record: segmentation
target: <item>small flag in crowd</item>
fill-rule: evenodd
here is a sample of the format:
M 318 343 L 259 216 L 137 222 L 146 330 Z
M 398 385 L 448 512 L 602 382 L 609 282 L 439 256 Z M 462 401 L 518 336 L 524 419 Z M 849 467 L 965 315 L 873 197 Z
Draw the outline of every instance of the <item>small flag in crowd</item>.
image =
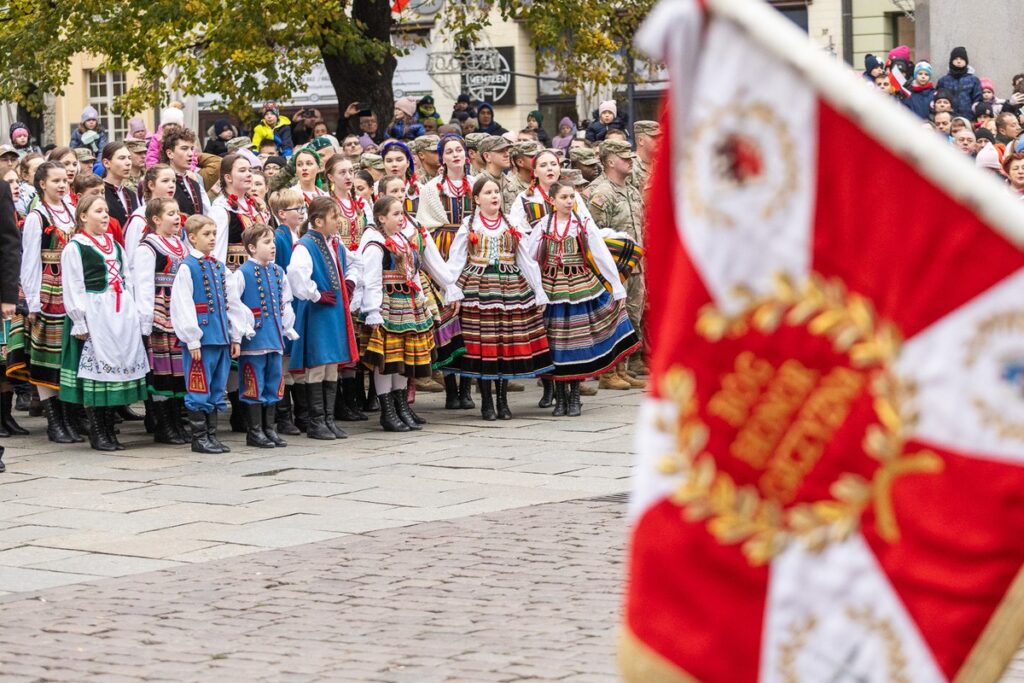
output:
M 760 0 L 666 0 L 656 7 L 637 39 L 642 48 L 667 65 L 670 81 L 648 215 L 647 262 L 653 388 L 641 411 L 626 605 L 619 663 L 629 682 L 910 682 L 999 680 L 1024 630 L 1024 205 L 890 100 L 811 44 L 806 36 Z

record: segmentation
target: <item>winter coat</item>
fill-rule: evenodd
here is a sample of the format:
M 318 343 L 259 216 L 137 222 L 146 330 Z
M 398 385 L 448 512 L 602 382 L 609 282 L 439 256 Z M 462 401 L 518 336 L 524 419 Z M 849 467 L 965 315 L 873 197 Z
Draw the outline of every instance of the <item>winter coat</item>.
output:
M 254 127 L 252 139 L 253 144 L 258 151 L 261 143 L 265 140 L 271 140 L 275 141 L 278 147 L 278 154 L 289 158 L 292 154 L 294 146 L 291 133 L 291 120 L 282 115 L 279 118 L 273 129 L 262 120 Z
M 980 79 L 972 73 L 967 72 L 957 76 L 951 72 L 940 78 L 936 88 L 949 90 L 953 97 L 952 102 L 955 116 L 961 116 L 970 120 L 974 120 L 973 104 L 982 101 L 983 94 Z
M 607 125 L 596 119 L 588 125 L 585 134 L 586 140 L 592 143 L 599 142 L 604 140 L 608 130 L 615 129 L 626 131 L 625 125 L 620 119 L 616 118 Z
M 552 147 L 566 151 L 578 132 L 576 126 L 569 117 L 563 117 L 559 123 L 559 132 L 563 126 L 568 124 L 571 128 L 570 133 L 566 136 L 557 136 L 552 139 Z
M 91 149 L 94 153 L 99 154 L 108 141 L 108 136 L 106 131 L 100 126 L 93 130 L 99 134 L 99 139 L 88 145 L 82 142 L 82 137 L 87 131 L 82 130 L 81 125 L 72 132 L 69 145 L 72 149 L 85 148 Z
M 494 120 L 494 113 L 493 106 L 488 103 L 481 103 L 477 108 L 477 114 L 479 118 L 479 112 L 485 109 L 489 110 L 491 113 L 492 119 L 491 123 L 486 126 L 480 124 L 477 132 L 499 136 L 509 132 Z
M 918 116 L 923 119 L 928 119 L 931 114 L 931 106 L 935 91 L 933 83 L 929 83 L 922 87 L 915 84 L 911 87 L 911 95 L 905 102 L 906 106 Z
M 400 140 L 411 140 L 416 138 L 425 134 L 425 129 L 423 125 L 417 122 L 402 121 L 393 123 L 388 129 L 388 136 Z
M 203 150 L 203 153 L 216 155 L 220 157 L 225 157 L 228 153 L 226 142 L 218 137 L 214 136 L 208 138 Z

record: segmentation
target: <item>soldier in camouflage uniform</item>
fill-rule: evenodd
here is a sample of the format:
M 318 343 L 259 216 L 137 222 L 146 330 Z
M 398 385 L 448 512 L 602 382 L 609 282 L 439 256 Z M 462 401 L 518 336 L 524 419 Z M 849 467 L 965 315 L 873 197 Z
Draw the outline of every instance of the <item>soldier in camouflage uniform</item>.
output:
M 475 176 L 475 180 L 483 176 L 488 177 L 493 180 L 498 186 L 503 198 L 502 205 L 503 212 L 507 214 L 512 202 L 506 199 L 507 193 L 506 189 L 509 181 L 506 172 L 510 165 L 509 152 L 511 145 L 504 137 L 491 135 L 479 142 L 478 149 L 486 167 L 479 175 Z
M 421 187 L 437 177 L 439 170 L 437 147 L 440 139 L 438 135 L 428 134 L 415 139 L 408 145 L 414 157 L 417 179 L 417 184 Z
M 605 180 L 596 187 L 591 186 L 591 195 L 588 207 L 594 220 L 599 228 L 606 228 L 626 234 L 639 246 L 643 246 L 644 207 L 641 192 L 628 182 L 636 155 L 628 143 L 617 140 L 608 140 L 601 143 L 599 153 L 604 172 Z M 639 334 L 642 330 L 643 312 L 646 298 L 642 262 L 626 282 L 627 295 L 626 308 L 630 319 Z M 632 376 L 623 363 L 616 370 L 620 383 L 606 375 L 601 378 L 601 388 L 630 388 L 621 386 L 626 383 L 637 387 L 644 386 L 644 382 Z M 647 372 L 639 353 L 633 357 L 635 375 Z
M 583 197 L 589 201 L 590 197 L 595 189 L 603 183 L 604 179 L 601 173 L 601 168 L 599 159 L 593 149 L 589 148 L 576 148 L 569 151 L 569 156 L 572 168 L 580 171 L 582 176 L 589 184 L 587 188 L 580 192 Z
M 470 162 L 470 166 L 469 175 L 475 176 L 483 170 L 484 165 L 478 149 L 478 144 L 483 140 L 490 136 L 485 133 L 471 132 L 465 136 L 466 145 L 468 152 L 468 158 Z
M 541 145 L 534 141 L 520 141 L 512 144 L 510 158 L 512 165 L 512 170 L 508 175 L 507 184 L 503 191 L 503 206 L 511 207 L 520 194 L 528 189 L 533 177 L 533 159 L 542 149 Z
M 646 195 L 650 178 L 650 170 L 661 133 L 659 122 L 643 120 L 635 122 L 634 131 L 637 148 L 636 152 L 637 156 L 633 163 L 633 169 L 629 181 L 633 186 L 640 190 L 642 195 Z

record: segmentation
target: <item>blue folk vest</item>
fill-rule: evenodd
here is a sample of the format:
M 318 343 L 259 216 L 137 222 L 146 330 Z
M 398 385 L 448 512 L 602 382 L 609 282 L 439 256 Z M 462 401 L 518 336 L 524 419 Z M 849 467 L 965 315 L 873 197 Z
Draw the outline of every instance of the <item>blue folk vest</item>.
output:
M 183 263 L 190 269 L 193 285 L 193 299 L 196 309 L 198 324 L 203 333 L 202 346 L 221 345 L 228 345 L 230 341 L 227 311 L 226 276 L 226 266 L 220 261 L 201 260 L 189 253 Z
M 254 259 L 249 259 L 239 269 L 243 276 L 245 288 L 241 296 L 241 302 L 253 313 L 255 334 L 251 339 L 241 339 L 242 351 L 267 351 L 284 352 L 283 321 L 282 282 L 286 274 L 274 263 L 262 267 Z

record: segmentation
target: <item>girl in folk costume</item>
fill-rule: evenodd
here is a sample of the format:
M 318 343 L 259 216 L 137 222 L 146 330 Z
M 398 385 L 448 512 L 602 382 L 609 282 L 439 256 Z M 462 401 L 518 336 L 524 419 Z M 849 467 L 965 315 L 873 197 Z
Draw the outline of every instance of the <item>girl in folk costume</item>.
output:
M 252 168 L 248 159 L 242 155 L 231 154 L 223 158 L 220 169 L 220 184 L 223 192 L 213 203 L 209 213 L 217 227 L 217 239 L 214 256 L 225 263 L 230 272 L 234 272 L 249 257 L 242 242 L 242 235 L 245 229 L 256 223 L 265 222 L 261 204 L 251 197 L 250 193 L 252 185 Z
M 460 313 L 466 352 L 460 360 L 462 374 L 480 379 L 482 415 L 485 420 L 512 419 L 507 400 L 508 379 L 533 377 L 553 370 L 542 313 L 548 300 L 541 284 L 541 274 L 537 263 L 528 252 L 521 233 L 507 221 L 501 211 L 502 197 L 498 184 L 491 178 L 481 177 L 473 185 L 474 212 L 464 220 L 453 242 L 448 262 L 449 271 L 458 278 L 457 284 L 449 288 L 447 300 L 460 302 Z M 496 385 L 497 411 L 496 416 L 490 380 Z
M 105 171 L 103 180 L 106 201 L 111 219 L 112 236 L 123 246 L 124 242 L 124 230 L 129 218 L 138 207 L 138 202 L 134 191 L 126 187 L 126 181 L 132 170 L 131 154 L 125 144 L 120 142 L 112 142 L 104 146 L 101 153 L 101 158 Z
M 28 368 L 30 381 L 37 387 L 47 421 L 47 437 L 57 443 L 81 442 L 74 408 L 61 403 L 58 395 L 60 388 L 61 350 L 65 323 L 65 311 L 61 275 L 61 254 L 75 232 L 75 211 L 68 198 L 68 175 L 65 167 L 56 162 L 46 162 L 37 169 L 34 182 L 40 202 L 25 219 L 22 236 L 22 260 L 20 278 L 26 301 L 30 331 Z
M 89 442 L 93 449 L 105 451 L 124 450 L 115 433 L 115 408 L 143 400 L 147 397 L 145 380 L 149 367 L 140 332 L 138 311 L 126 279 L 123 248 L 107 233 L 109 218 L 105 198 L 91 196 L 82 200 L 77 208 L 76 221 L 79 230 L 61 254 L 64 302 L 67 315 L 63 336 L 60 394 L 62 401 L 85 405 L 89 419 Z
M 305 148 L 295 153 L 289 161 L 288 168 L 274 177 L 275 187 L 282 187 L 286 186 L 294 181 L 294 186 L 302 193 L 304 202 L 308 207 L 315 198 L 328 196 L 327 192 L 321 188 L 319 184 L 321 165 L 321 160 L 319 154 L 311 149 Z
M 308 208 L 305 234 L 295 247 L 288 270 L 288 278 L 295 301 L 295 329 L 300 338 L 293 343 L 290 370 L 303 372 L 309 415 L 307 434 L 310 438 L 326 440 L 346 437 L 345 433 L 333 422 L 337 390 L 338 366 L 355 363 L 358 352 L 350 313 L 349 288 L 354 288 L 348 251 L 338 237 L 341 219 L 337 204 L 329 197 L 314 198 Z
M 365 169 L 360 169 L 354 172 L 353 187 L 354 193 L 363 200 L 365 205 L 370 206 L 375 201 L 374 186 L 375 182 L 373 176 Z
M 155 442 L 179 445 L 189 443 L 190 438 L 182 429 L 186 388 L 183 369 L 182 345 L 175 333 L 170 319 L 171 291 L 177 271 L 188 253 L 188 244 L 181 238 L 182 231 L 178 204 L 173 197 L 165 196 L 151 199 L 145 205 L 146 232 L 135 252 L 135 264 L 132 270 L 135 298 L 150 367 L 147 383 L 152 402 L 151 410 L 155 419 L 154 438 Z
M 147 203 L 153 199 L 175 198 L 176 178 L 174 171 L 167 164 L 157 164 L 147 169 L 143 177 L 142 184 L 144 202 L 130 215 L 124 228 L 124 244 L 127 262 L 130 270 L 134 269 L 136 251 L 145 234 L 151 230 L 146 215 Z M 178 214 L 182 225 L 186 216 L 180 211 L 180 203 Z M 183 230 L 179 230 L 178 234 L 183 236 Z
M 364 233 L 361 249 L 364 262 L 364 278 L 362 306 L 366 327 L 363 363 L 374 371 L 374 384 L 381 403 L 381 425 L 387 431 L 419 430 L 425 421 L 414 413 L 408 403 L 409 380 L 430 375 L 435 357 L 434 318 L 423 285 L 422 269 L 446 290 L 454 281 L 428 232 L 406 217 L 404 210 L 404 196 L 391 194 L 382 197 L 374 204 L 375 226 Z
M 417 219 L 424 228 L 432 231 L 434 240 L 443 258 L 448 259 L 452 242 L 464 218 L 472 213 L 473 208 L 471 187 L 474 180 L 465 173 L 467 151 L 462 137 L 450 134 L 443 137 L 438 144 L 438 156 L 441 161 L 439 177 L 422 187 Z M 435 335 L 437 346 L 437 366 L 443 370 L 446 396 L 445 409 L 471 409 L 475 407 L 471 394 L 472 381 L 467 375 L 455 380 L 458 369 L 458 358 L 465 350 L 457 308 L 453 305 L 441 306 L 439 294 L 433 287 L 428 290 L 439 307 L 438 322 Z
M 342 243 L 348 251 L 357 285 L 352 297 L 355 306 L 361 299 L 362 276 L 360 276 L 362 267 L 360 240 L 367 225 L 373 222 L 372 209 L 362 198 L 356 195 L 353 188 L 354 172 L 352 161 L 346 156 L 335 154 L 328 159 L 325 165 L 325 175 L 331 195 L 338 207 L 341 217 L 339 236 Z M 363 376 L 358 367 L 342 370 L 339 385 L 340 394 L 336 403 L 336 418 L 345 421 L 361 421 L 369 419 L 360 409 L 360 404 L 365 400 L 363 396 Z M 355 309 L 353 319 L 356 339 L 361 337 L 361 321 Z
M 571 185 L 556 183 L 549 188 L 554 211 L 536 223 L 527 240 L 527 248 L 540 264 L 543 287 L 550 302 L 543 313 L 554 363 L 555 395 L 554 416 L 580 416 L 580 381 L 609 371 L 641 345 L 621 302 L 627 297 L 616 265 L 596 225 L 575 212 L 576 194 Z
M 551 188 L 559 178 L 561 165 L 559 156 L 551 150 L 543 150 L 536 155 L 534 161 L 533 178 L 528 188 L 517 196 L 510 209 L 509 216 L 510 222 L 526 234 L 530 233 L 534 226 L 553 211 L 551 199 Z M 552 378 L 542 378 L 543 393 L 538 405 L 542 408 L 552 407 L 555 399 L 555 386 Z M 575 195 L 574 200 L 574 210 L 581 220 L 594 224 L 585 202 Z
M 395 140 L 391 140 L 384 143 L 379 152 L 383 159 L 385 174 L 398 176 L 406 179 L 406 204 L 405 213 L 413 217 L 417 214 L 420 197 L 420 191 L 411 150 L 405 143 Z
M 66 172 L 68 192 L 68 198 L 73 208 L 77 203 L 77 196 L 71 191 L 74 182 L 80 171 L 80 163 L 74 150 L 68 147 L 58 147 L 51 150 L 47 155 L 47 161 L 58 162 Z

